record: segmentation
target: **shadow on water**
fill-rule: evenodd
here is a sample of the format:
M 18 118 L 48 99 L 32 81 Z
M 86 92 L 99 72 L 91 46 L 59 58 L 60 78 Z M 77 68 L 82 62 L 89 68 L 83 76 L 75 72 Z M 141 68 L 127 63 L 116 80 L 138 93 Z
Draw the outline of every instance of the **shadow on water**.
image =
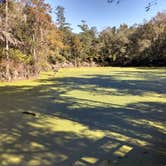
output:
M 0 165 L 5 166 L 10 165 L 43 166 L 64 165 L 68 166 L 73 165 L 129 165 L 164 166 L 166 163 L 166 118 L 166 103 L 159 100 L 165 95 L 166 90 L 164 84 L 166 80 L 165 76 L 151 75 L 148 77 L 143 72 L 127 73 L 128 76 L 135 74 L 135 79 L 117 79 L 120 75 L 126 77 L 126 73 L 122 72 L 115 72 L 114 75 L 103 75 L 87 74 L 77 77 L 52 78 L 37 80 L 41 83 L 36 86 L 0 86 Z M 157 101 L 151 100 L 144 101 L 143 95 L 147 93 L 153 93 L 157 94 Z M 22 114 L 23 111 L 30 111 L 36 114 L 35 117 Z M 132 97 L 139 97 L 132 102 L 128 102 L 128 95 Z M 72 96 L 73 91 L 80 93 L 87 92 L 81 97 L 77 93 Z M 126 101 L 116 101 L 121 97 Z M 138 75 L 145 79 L 137 79 Z

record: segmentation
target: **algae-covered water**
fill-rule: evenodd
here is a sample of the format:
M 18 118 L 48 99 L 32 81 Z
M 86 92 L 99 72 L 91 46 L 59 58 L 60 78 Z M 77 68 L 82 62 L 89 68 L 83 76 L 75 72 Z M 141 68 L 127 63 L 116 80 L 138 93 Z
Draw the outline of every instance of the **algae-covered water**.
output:
M 60 69 L 58 73 L 48 72 L 43 72 L 38 79 L 34 80 L 17 81 L 10 83 L 0 83 L 0 166 L 48 166 L 93 165 L 97 165 L 146 166 L 163 166 L 166 162 L 166 85 L 166 68 L 117 68 L 109 67 L 105 68 L 97 67 L 95 68 L 82 68 Z M 26 114 L 22 113 L 27 111 L 36 115 Z

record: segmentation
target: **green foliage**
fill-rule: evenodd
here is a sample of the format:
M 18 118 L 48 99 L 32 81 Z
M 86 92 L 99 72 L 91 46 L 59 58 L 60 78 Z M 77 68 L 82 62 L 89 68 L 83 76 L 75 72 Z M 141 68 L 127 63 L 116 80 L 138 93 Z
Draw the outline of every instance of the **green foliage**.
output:
M 0 59 L 5 57 L 5 48 L 4 47 L 0 47 Z
M 50 64 L 63 63 L 66 61 L 65 57 L 59 54 L 57 55 L 53 55 L 48 57 L 48 61 Z
M 96 27 L 90 27 L 84 19 L 79 26 L 82 32 L 78 33 L 73 33 L 69 23 L 66 22 L 66 19 L 64 14 L 65 10 L 62 6 L 58 6 L 55 10 L 57 17 L 57 22 L 55 23 L 52 21 L 50 13 L 52 8 L 43 0 L 31 0 L 24 4 L 24 2 L 9 0 L 8 13 L 5 13 L 5 2 L 4 0 L 0 6 L 0 59 L 4 66 L 6 66 L 6 74 L 5 78 L 9 76 L 10 70 L 14 70 L 10 63 L 11 58 L 13 65 L 16 68 L 20 64 L 28 64 L 25 70 L 30 71 L 29 67 L 35 76 L 40 72 L 38 71 L 49 69 L 53 65 L 60 63 L 72 64 L 78 67 L 81 63 L 88 64 L 96 63 L 103 66 L 149 66 L 153 65 L 158 66 L 162 66 L 166 65 L 166 49 L 165 45 L 166 41 L 166 12 L 159 13 L 154 18 L 147 22 L 147 21 L 140 25 L 136 25 L 129 27 L 125 24 L 121 24 L 119 28 L 111 27 L 106 28 L 102 32 L 98 32 Z M 8 16 L 7 27 L 5 21 Z M 22 72 L 21 67 L 19 72 Z
M 63 29 L 65 26 L 66 22 L 65 21 L 66 19 L 64 15 L 64 7 L 60 6 L 59 5 L 56 9 L 57 21 L 57 22 L 59 26 L 59 27 Z
M 126 66 L 141 66 L 158 65 L 158 66 L 162 65 L 166 65 L 165 56 L 165 48 L 162 43 L 165 43 L 165 39 L 166 35 L 164 32 L 165 32 L 166 24 L 165 19 L 166 21 L 166 13 L 158 13 L 158 15 L 148 22 L 143 23 L 145 24 L 129 27 L 125 24 L 120 26 L 118 29 L 112 28 L 108 28 L 104 30 L 100 33 L 100 41 L 102 45 L 100 52 L 101 57 L 99 57 L 100 63 L 109 65 Z M 161 38 L 162 35 L 162 40 Z
M 10 58 L 18 62 L 20 62 L 26 64 L 31 64 L 33 62 L 33 58 L 32 55 L 27 55 L 23 53 L 18 49 L 12 49 L 12 47 L 9 51 Z

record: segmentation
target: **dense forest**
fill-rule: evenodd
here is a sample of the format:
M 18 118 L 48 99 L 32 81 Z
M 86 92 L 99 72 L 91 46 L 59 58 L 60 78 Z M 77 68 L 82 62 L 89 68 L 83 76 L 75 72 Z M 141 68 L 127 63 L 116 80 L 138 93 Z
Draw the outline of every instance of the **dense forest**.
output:
M 82 20 L 79 26 L 82 32 L 78 33 L 73 33 L 69 23 L 66 22 L 63 7 L 59 6 L 55 9 L 52 9 L 50 5 L 43 0 L 0 0 L 0 80 L 7 80 L 27 78 L 38 75 L 40 71 L 53 69 L 56 70 L 60 67 L 85 66 L 91 66 L 95 65 L 102 66 L 166 66 L 166 12 L 159 13 L 149 21 L 144 21 L 144 23 L 138 25 L 136 24 L 130 27 L 124 23 L 117 28 L 115 27 L 108 27 L 99 33 L 96 27 L 89 27 L 86 22 L 87 21 Z M 57 18 L 54 22 L 51 16 L 53 12 L 56 13 Z

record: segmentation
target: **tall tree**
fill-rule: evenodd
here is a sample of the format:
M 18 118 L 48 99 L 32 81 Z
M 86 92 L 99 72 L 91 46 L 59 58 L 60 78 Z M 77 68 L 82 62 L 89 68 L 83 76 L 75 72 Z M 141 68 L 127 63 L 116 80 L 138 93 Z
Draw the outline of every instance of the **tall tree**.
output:
M 69 25 L 70 24 L 66 23 L 66 19 L 64 14 L 65 8 L 61 6 L 57 6 L 56 10 L 55 14 L 56 12 L 57 17 L 57 21 L 58 27 L 62 30 L 66 28 L 69 28 L 70 30 Z
M 9 78 L 9 82 L 11 78 L 10 76 L 9 63 L 10 63 L 9 60 L 9 43 L 7 35 L 6 36 L 5 40 L 6 58 L 7 62 L 6 67 L 6 75 L 8 80 Z M 5 0 L 5 32 L 8 33 L 8 0 Z

